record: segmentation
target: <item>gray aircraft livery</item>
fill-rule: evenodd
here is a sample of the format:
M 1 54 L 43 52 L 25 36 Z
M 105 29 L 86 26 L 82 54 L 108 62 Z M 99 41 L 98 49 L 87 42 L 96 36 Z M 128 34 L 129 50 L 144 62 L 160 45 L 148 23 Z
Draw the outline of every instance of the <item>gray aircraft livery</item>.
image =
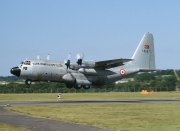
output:
M 92 61 L 83 60 L 83 55 L 77 54 L 77 62 L 71 63 L 70 60 L 70 53 L 67 61 L 57 61 L 49 60 L 49 57 L 47 57 L 47 60 L 42 60 L 37 57 L 37 59 L 31 60 L 25 60 L 17 67 L 12 68 L 10 72 L 14 75 L 21 78 L 26 79 L 25 84 L 29 85 L 33 82 L 39 81 L 56 82 L 61 82 L 66 84 L 67 88 L 73 88 L 79 89 L 83 87 L 85 89 L 89 89 L 91 85 L 103 85 L 111 83 L 127 77 L 131 75 L 135 74 L 139 72 L 146 72 L 155 71 L 155 61 L 154 44 L 153 35 L 148 32 L 143 37 L 133 55 L 131 59 L 124 59 L 124 58 L 108 60 L 100 61 Z

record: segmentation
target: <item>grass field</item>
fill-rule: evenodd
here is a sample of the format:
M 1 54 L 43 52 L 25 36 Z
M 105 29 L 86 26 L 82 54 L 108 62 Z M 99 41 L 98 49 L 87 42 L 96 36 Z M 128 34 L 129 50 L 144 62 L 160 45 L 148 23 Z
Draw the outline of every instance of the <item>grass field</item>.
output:
M 6 107 L 10 110 L 33 116 L 65 121 L 70 122 L 79 123 L 87 125 L 91 125 L 102 128 L 107 129 L 111 129 L 121 131 L 180 131 L 180 103 L 148 103 L 142 103 L 140 104 L 92 104 L 70 105 L 57 105 L 49 106 L 15 107 Z M 149 95 L 142 95 L 139 93 L 81 93 L 74 93 L 62 94 L 62 100 L 102 100 L 133 99 L 180 99 L 180 93 L 176 92 L 163 92 L 159 93 L 155 93 L 154 95 L 147 94 Z M 56 94 L 0 94 L 0 101 L 32 101 L 39 100 L 37 101 L 46 100 L 57 100 Z
M 14 126 L 2 123 L 0 123 L 0 131 L 31 131 L 27 129 Z
M 180 104 L 175 103 L 177 104 L 165 103 L 167 104 L 114 104 L 86 105 L 87 104 L 81 105 L 58 105 L 50 106 L 18 107 L 8 107 L 9 109 L 10 110 L 33 116 L 46 118 L 65 121 L 70 122 L 79 123 L 87 125 L 91 125 L 103 128 L 111 129 L 121 131 L 179 131 L 180 129 Z
M 60 100 L 116 100 L 141 99 L 171 99 L 175 98 L 180 99 L 180 92 L 158 92 L 153 95 L 147 94 L 148 95 L 143 95 L 139 92 L 133 92 L 135 93 L 129 92 L 130 93 L 124 92 L 111 92 L 109 93 L 62 93 L 62 99 Z M 57 93 L 44 93 L 40 94 L 0 94 L 0 99 L 1 103 L 3 101 L 48 101 L 57 100 Z

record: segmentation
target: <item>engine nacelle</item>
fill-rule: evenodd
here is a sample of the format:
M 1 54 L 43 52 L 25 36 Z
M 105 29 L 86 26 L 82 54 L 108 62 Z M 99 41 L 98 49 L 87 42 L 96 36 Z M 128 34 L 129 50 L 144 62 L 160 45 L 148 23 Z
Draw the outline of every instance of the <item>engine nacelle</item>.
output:
M 75 79 L 73 75 L 69 73 L 68 73 L 66 74 L 61 78 L 66 82 L 69 83 L 75 83 Z
M 80 85 L 91 85 L 91 82 L 88 80 L 87 79 L 84 74 L 80 73 L 69 73 L 65 74 L 62 78 L 66 83 L 68 83 Z
M 76 82 L 77 85 L 91 85 L 91 82 L 87 80 L 81 80 L 77 79 Z
M 83 60 L 82 65 L 78 65 L 77 63 L 71 63 L 70 65 L 70 69 L 75 70 L 77 70 L 81 68 L 94 69 L 95 65 L 95 61 L 84 61 Z

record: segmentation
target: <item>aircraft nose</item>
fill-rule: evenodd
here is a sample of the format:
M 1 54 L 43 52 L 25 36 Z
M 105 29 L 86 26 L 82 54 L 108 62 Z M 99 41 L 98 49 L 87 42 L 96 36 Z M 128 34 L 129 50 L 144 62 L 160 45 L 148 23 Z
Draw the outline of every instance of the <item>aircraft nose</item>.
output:
M 19 67 L 14 67 L 10 70 L 11 74 L 12 74 L 18 77 L 20 76 L 21 71 Z

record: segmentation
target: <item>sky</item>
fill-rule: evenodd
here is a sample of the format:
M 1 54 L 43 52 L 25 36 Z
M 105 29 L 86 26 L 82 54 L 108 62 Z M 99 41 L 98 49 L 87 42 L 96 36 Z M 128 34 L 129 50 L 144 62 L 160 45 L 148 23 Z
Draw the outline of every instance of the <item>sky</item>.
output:
M 154 37 L 156 64 L 156 69 L 180 69 L 180 62 L 179 58 L 180 54 L 180 0 L 15 0 L 0 0 L 0 61 L 0 76 L 11 76 L 10 69 L 20 64 L 20 62 L 26 59 L 35 59 L 38 53 L 41 59 L 46 59 L 47 54 L 50 54 L 50 59 L 53 60 L 63 61 L 68 58 L 68 53 L 71 53 L 71 62 L 76 61 L 76 53 L 84 53 L 84 60 L 105 60 L 121 58 L 131 58 L 143 35 L 148 32 L 152 33 Z

